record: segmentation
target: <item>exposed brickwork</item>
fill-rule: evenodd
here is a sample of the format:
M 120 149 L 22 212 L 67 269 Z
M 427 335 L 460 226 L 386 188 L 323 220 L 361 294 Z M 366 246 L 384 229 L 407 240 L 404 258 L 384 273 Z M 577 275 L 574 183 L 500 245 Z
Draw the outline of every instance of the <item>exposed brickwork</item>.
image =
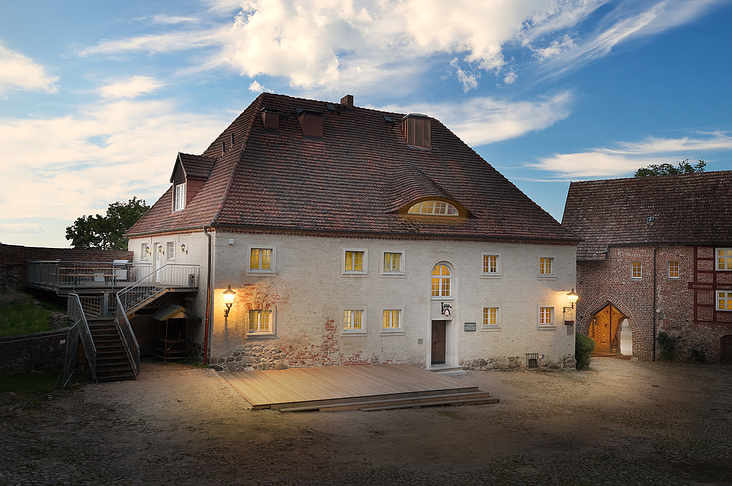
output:
M 722 272 L 699 273 L 695 266 L 696 260 L 705 271 L 709 271 L 708 261 L 698 259 L 700 254 L 713 259 L 713 252 L 709 248 L 678 245 L 659 245 L 655 251 L 655 298 L 656 305 L 654 310 L 654 247 L 650 245 L 610 247 L 604 261 L 577 261 L 577 286 L 580 299 L 577 310 L 577 331 L 587 335 L 594 315 L 609 303 L 615 306 L 627 318 L 633 334 L 633 351 L 635 355 L 644 359 L 653 359 L 654 319 L 656 332 L 662 331 L 681 338 L 677 358 L 683 360 L 689 358 L 693 349 L 703 351 L 709 361 L 718 361 L 720 356 L 720 338 L 732 332 L 732 312 L 715 312 L 715 293 L 713 289 L 693 289 L 689 286 L 694 283 L 712 284 Z M 642 278 L 637 279 L 630 278 L 633 261 L 640 261 L 643 266 Z M 668 277 L 668 261 L 679 261 L 679 279 Z

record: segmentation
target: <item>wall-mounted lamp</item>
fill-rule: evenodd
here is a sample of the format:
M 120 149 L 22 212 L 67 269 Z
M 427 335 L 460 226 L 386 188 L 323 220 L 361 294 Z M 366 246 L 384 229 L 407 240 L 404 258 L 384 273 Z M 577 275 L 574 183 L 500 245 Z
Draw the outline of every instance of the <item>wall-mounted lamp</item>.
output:
M 146 246 L 145 249 L 145 253 L 149 256 L 151 255 L 152 251 L 150 247 L 148 246 Z
M 223 293 L 226 309 L 224 315 L 225 318 L 227 318 L 229 314 L 231 308 L 233 304 L 236 293 L 235 291 L 231 289 L 231 285 L 228 285 L 228 288 Z
M 573 288 L 567 295 L 568 300 L 570 304 L 570 307 L 563 307 L 563 311 L 565 315 L 568 311 L 574 310 L 575 304 L 578 300 L 579 296 Z M 568 321 L 570 320 L 565 320 L 565 325 L 569 326 L 574 325 L 574 320 Z
M 188 254 L 188 252 L 186 248 L 186 245 L 182 243 L 180 248 L 182 253 Z
M 164 249 L 162 245 L 159 245 L 158 247 L 158 251 L 160 254 L 164 254 Z

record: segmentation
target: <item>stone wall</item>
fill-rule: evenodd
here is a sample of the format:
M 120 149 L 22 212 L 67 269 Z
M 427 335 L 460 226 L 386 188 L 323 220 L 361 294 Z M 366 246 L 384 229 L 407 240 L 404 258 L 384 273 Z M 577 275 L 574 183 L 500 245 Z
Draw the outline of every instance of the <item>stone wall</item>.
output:
M 533 369 L 540 371 L 565 371 L 576 370 L 576 361 L 574 355 L 565 355 L 555 361 L 546 359 L 539 359 L 536 368 L 529 368 L 526 360 L 516 356 L 504 356 L 466 361 L 461 364 L 464 369 L 487 371 L 523 371 Z
M 9 288 L 19 290 L 24 288 L 27 275 L 27 261 L 42 260 L 46 261 L 53 260 L 91 262 L 110 262 L 124 259 L 132 261 L 134 252 L 118 250 L 101 250 L 66 248 L 55 248 L 29 247 L 14 245 L 8 245 L 0 243 L 0 292 L 4 291 Z
M 62 329 L 31 334 L 15 336 L 0 337 L 0 376 L 4 376 L 25 373 L 35 370 L 46 369 L 61 369 L 64 365 L 67 335 L 70 328 L 66 327 Z

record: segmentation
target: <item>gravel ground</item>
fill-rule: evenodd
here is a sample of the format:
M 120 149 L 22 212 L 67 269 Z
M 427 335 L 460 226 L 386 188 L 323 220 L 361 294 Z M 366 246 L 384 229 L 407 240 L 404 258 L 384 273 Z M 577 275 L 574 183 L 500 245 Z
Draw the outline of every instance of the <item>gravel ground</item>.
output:
M 488 484 L 493 485 L 721 485 L 732 484 L 732 366 L 632 361 L 613 358 L 594 358 L 590 371 L 557 373 L 521 372 L 472 372 L 454 379 L 477 385 L 502 401 L 497 404 L 456 407 L 441 407 L 378 412 L 320 412 L 285 414 L 270 410 L 252 411 L 245 400 L 213 370 L 170 364 L 144 363 L 138 381 L 86 385 L 70 394 L 58 395 L 31 408 L 0 409 L 0 485 L 98 485 L 173 484 L 233 485 L 242 484 L 325 485 L 337 484 L 394 485 Z

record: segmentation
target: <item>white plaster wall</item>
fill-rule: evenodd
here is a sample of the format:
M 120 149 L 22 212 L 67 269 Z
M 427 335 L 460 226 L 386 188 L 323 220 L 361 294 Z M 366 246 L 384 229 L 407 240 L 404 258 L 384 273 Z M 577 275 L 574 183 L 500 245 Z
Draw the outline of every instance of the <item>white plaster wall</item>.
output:
M 563 326 L 561 309 L 567 305 L 566 295 L 575 285 L 575 246 L 565 246 L 491 243 L 302 237 L 298 236 L 230 234 L 217 233 L 215 237 L 215 259 L 212 356 L 226 356 L 256 344 L 305 351 L 310 342 L 314 353 L 329 353 L 340 360 L 328 364 L 345 364 L 353 357 L 374 362 L 401 361 L 430 367 L 431 319 L 447 319 L 447 365 L 457 365 L 466 360 L 503 356 L 523 356 L 527 353 L 540 352 L 553 361 L 574 353 L 574 328 Z M 273 306 L 276 334 L 269 337 L 247 337 L 248 320 L 247 303 L 252 285 L 259 285 L 279 301 Z M 439 262 L 446 262 L 453 270 L 453 299 L 432 299 L 430 293 L 432 267 Z M 249 250 L 252 246 L 275 248 L 275 274 L 266 276 L 249 273 Z M 367 275 L 357 276 L 342 274 L 344 249 L 365 250 L 367 255 Z M 404 251 L 405 275 L 400 277 L 382 276 L 380 271 L 383 250 Z M 365 334 L 349 335 L 341 332 L 344 309 L 366 309 Z M 397 333 L 382 333 L 382 309 L 402 308 L 402 330 Z M 487 252 L 501 254 L 501 276 L 496 278 L 482 277 L 482 255 Z M 482 309 L 485 305 L 500 307 L 500 329 L 482 330 Z M 538 309 L 540 305 L 554 307 L 555 326 L 550 329 L 538 329 Z M 554 258 L 555 278 L 541 279 L 537 273 L 541 256 Z M 228 318 L 224 319 L 223 292 L 229 284 L 237 291 L 237 300 Z M 439 315 L 440 302 L 449 302 L 454 310 L 448 319 Z M 464 322 L 476 322 L 476 332 L 464 332 Z M 326 324 L 334 320 L 337 332 L 331 332 Z

